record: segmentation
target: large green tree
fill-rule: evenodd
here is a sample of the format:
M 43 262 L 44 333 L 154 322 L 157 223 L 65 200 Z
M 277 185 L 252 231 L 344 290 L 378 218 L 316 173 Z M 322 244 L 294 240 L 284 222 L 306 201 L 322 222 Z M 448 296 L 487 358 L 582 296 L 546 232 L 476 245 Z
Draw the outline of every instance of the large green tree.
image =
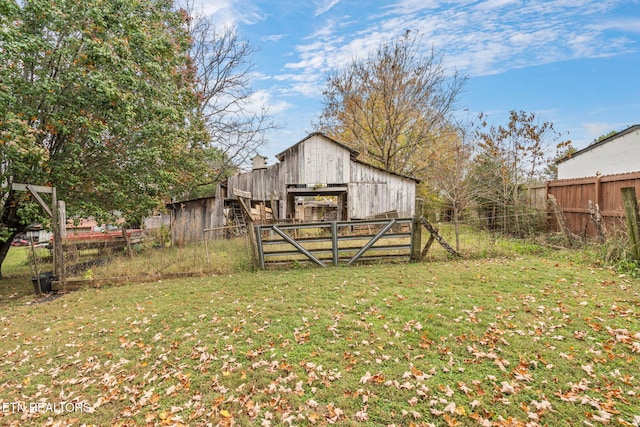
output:
M 171 0 L 98 0 L 87 2 L 72 0 L 0 0 L 0 230 L 0 264 L 4 259 L 13 235 L 22 229 L 27 219 L 24 214 L 25 195 L 11 191 L 12 182 L 56 186 L 59 195 L 74 212 L 95 214 L 118 211 L 130 222 L 157 206 L 165 197 L 198 174 L 202 158 L 202 143 L 208 139 L 198 112 L 198 100 L 195 94 L 195 71 L 189 55 L 191 40 L 188 33 L 188 14 L 174 10 Z

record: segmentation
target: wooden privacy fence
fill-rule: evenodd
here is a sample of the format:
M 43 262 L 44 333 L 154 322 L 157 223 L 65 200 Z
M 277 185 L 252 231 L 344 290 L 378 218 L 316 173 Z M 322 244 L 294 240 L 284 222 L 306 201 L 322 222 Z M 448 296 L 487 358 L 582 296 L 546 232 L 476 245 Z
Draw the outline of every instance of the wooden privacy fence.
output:
M 580 236 L 593 237 L 598 235 L 598 231 L 592 217 L 596 205 L 602 218 L 602 222 L 605 228 L 610 231 L 616 227 L 624 227 L 625 217 L 621 189 L 627 187 L 633 187 L 640 195 L 640 172 L 633 173 L 551 181 L 546 184 L 546 195 L 554 197 L 564 216 L 566 225 L 573 233 Z M 557 227 L 556 221 L 551 221 L 552 228 Z

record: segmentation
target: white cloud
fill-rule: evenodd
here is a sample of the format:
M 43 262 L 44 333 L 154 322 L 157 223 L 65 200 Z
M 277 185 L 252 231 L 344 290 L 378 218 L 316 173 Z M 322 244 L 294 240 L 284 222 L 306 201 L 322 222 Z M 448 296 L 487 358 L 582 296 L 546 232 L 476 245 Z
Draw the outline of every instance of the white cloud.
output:
M 619 131 L 629 126 L 619 123 L 613 123 L 593 122 L 590 123 L 583 123 L 582 126 L 585 134 L 589 138 L 590 142 L 614 130 Z
M 239 23 L 248 24 L 253 24 L 266 19 L 266 14 L 256 6 L 249 0 L 196 0 L 196 7 L 201 7 L 204 14 L 212 17 L 217 25 L 231 27 Z
M 323 14 L 328 11 L 341 1 L 339 0 L 320 0 L 322 1 L 317 1 L 315 2 L 316 6 L 316 9 L 314 15 L 317 16 Z
M 619 19 L 608 19 L 601 22 L 595 23 L 592 28 L 599 31 L 608 31 L 606 30 L 621 31 L 635 33 L 640 33 L 640 18 L 621 18 Z
M 501 8 L 505 6 L 520 3 L 520 0 L 486 0 L 478 5 L 477 8 L 483 10 L 488 10 Z
M 268 115 L 274 115 L 279 114 L 287 110 L 292 107 L 292 105 L 283 100 L 274 100 L 272 93 L 266 90 L 258 90 L 252 94 L 246 102 L 246 111 L 250 113 L 259 114 L 266 108 L 268 108 Z
M 408 29 L 421 33 L 425 51 L 433 47 L 444 52 L 445 67 L 473 76 L 494 74 L 517 68 L 546 64 L 574 59 L 611 56 L 637 49 L 632 40 L 612 31 L 640 32 L 640 18 L 613 20 L 603 18 L 603 14 L 614 7 L 621 0 L 560 0 L 552 2 L 542 2 L 515 0 L 488 0 L 477 2 L 466 0 L 400 0 L 393 4 L 370 10 L 369 14 L 337 17 L 327 13 L 326 18 L 319 25 L 309 26 L 315 30 L 295 47 L 294 54 L 285 65 L 286 73 L 275 78 L 282 82 L 290 82 L 289 89 L 305 96 L 318 96 L 328 71 L 344 66 L 355 57 L 363 58 L 384 42 L 397 37 Z M 337 0 L 318 0 L 316 12 L 327 11 L 336 4 Z
M 272 35 L 268 35 L 261 37 L 260 41 L 267 42 L 277 42 L 287 37 L 289 35 L 285 34 L 274 34 Z

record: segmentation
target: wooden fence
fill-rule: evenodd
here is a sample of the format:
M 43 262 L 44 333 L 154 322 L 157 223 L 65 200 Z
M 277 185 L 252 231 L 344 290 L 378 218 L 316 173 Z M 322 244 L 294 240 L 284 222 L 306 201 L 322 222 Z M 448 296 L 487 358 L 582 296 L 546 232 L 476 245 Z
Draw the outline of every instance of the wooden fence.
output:
M 610 233 L 613 229 L 624 227 L 624 210 L 621 189 L 627 187 L 635 187 L 636 193 L 640 195 L 640 172 L 626 174 L 598 176 L 583 178 L 550 181 L 543 186 L 532 187 L 530 191 L 530 201 L 535 199 L 535 205 L 539 207 L 543 188 L 546 195 L 545 199 L 553 195 L 564 216 L 567 227 L 575 234 L 579 236 L 593 237 L 597 235 L 597 230 L 591 214 L 589 203 L 597 204 L 606 231 Z M 550 228 L 557 230 L 557 223 L 552 215 L 550 215 Z
M 255 227 L 259 266 L 264 269 L 267 264 L 273 264 L 310 261 L 322 267 L 341 263 L 352 264 L 356 262 L 395 258 L 401 258 L 408 260 L 411 253 L 412 219 L 407 218 L 358 221 L 338 221 L 314 223 L 257 225 Z

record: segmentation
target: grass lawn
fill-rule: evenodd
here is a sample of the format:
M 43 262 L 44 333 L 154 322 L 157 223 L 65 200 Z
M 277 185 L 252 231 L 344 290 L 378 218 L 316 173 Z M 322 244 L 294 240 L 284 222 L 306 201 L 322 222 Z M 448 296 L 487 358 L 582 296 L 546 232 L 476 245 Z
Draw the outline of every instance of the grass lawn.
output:
M 198 278 L 80 290 L 46 302 L 32 303 L 31 296 L 5 298 L 0 304 L 0 425 L 45 425 L 238 425 L 479 426 L 638 426 L 640 422 L 640 282 L 577 259 L 526 255 L 497 259 L 233 273 Z

